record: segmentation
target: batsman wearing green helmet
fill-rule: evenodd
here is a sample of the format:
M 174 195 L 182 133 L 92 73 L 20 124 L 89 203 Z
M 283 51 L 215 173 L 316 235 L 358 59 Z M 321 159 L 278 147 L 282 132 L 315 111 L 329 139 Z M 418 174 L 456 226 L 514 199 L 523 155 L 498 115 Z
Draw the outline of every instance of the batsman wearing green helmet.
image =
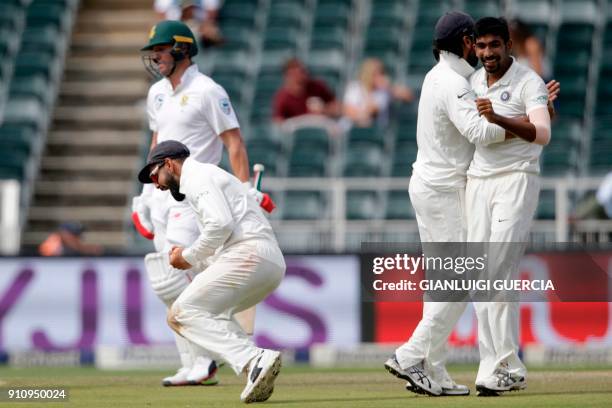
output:
M 153 26 L 149 34 L 149 43 L 140 50 L 143 51 L 142 58 L 146 68 L 155 77 L 169 77 L 173 75 L 177 67 L 177 63 L 187 59 L 191 66 L 191 60 L 198 52 L 197 42 L 192 32 L 188 26 L 180 21 L 168 20 Z M 161 59 L 156 51 L 165 50 L 172 58 L 172 64 L 168 65 L 164 64 L 160 66 Z
M 161 21 L 150 29 L 148 44 L 142 50 L 142 59 L 146 69 L 158 80 L 150 87 L 147 98 L 147 115 L 152 136 L 151 149 L 161 142 L 172 140 L 180 142 L 187 146 L 194 160 L 219 165 L 224 145 L 227 150 L 233 174 L 245 184 L 245 188 L 261 205 L 268 204 L 266 210 L 271 211 L 274 205 L 267 195 L 250 186 L 249 162 L 236 115 L 226 91 L 211 78 L 200 72 L 191 59 L 198 53 L 196 38 L 188 27 L 182 21 Z M 204 261 L 188 270 L 181 270 L 171 267 L 167 254 L 175 248 L 187 248 L 197 241 L 201 233 L 195 214 L 186 202 L 176 201 L 180 193 L 171 189 L 166 191 L 156 190 L 149 184 L 144 187 L 140 196 L 134 198 L 132 219 L 136 228 L 144 237 L 153 241 L 156 252 L 145 256 L 145 266 L 154 292 L 169 308 L 195 276 L 208 267 Z M 175 375 L 165 378 L 162 383 L 167 386 L 185 385 L 216 384 L 216 364 L 203 350 L 191 344 L 179 335 L 175 335 L 182 366 Z M 253 332 L 255 309 L 251 308 L 235 316 L 248 335 Z

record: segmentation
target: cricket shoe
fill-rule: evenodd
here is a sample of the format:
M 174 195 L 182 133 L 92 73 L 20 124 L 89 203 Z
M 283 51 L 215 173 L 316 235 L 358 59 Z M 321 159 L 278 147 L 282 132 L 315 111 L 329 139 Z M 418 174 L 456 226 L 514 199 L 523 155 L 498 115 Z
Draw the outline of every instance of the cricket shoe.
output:
M 497 368 L 494 372 L 494 374 L 485 379 L 480 383 L 476 385 L 476 388 L 479 396 L 492 396 L 499 395 L 499 393 L 509 391 L 516 391 L 525 389 L 527 385 L 524 376 L 510 373 L 506 368 Z
M 218 369 L 215 361 L 209 358 L 200 356 L 196 358 L 193 366 L 186 377 L 190 385 L 215 385 L 219 382 L 216 375 Z
M 448 385 L 448 387 L 446 384 L 442 386 L 442 396 L 466 396 L 470 394 L 470 390 L 468 386 L 461 384 L 457 384 L 453 382 L 453 383 Z
M 470 393 L 470 389 L 465 385 L 453 383 L 453 384 L 448 386 L 446 385 L 442 385 L 442 391 L 441 396 L 468 396 Z M 419 393 L 419 391 L 414 388 L 410 382 L 406 382 L 406 389 L 412 392 Z
M 192 368 L 186 367 L 182 367 L 172 376 L 165 377 L 162 381 L 162 386 L 181 386 L 190 385 L 190 384 L 187 378 Z
M 422 362 L 412 366 L 407 369 L 403 369 L 400 365 L 395 355 L 394 355 L 385 362 L 385 367 L 389 373 L 399 378 L 406 380 L 412 387 L 405 387 L 411 391 L 420 394 L 425 394 L 433 396 L 438 396 L 442 395 L 442 387 L 430 378 L 425 371 Z
M 281 365 L 281 353 L 277 351 L 265 349 L 261 349 L 257 355 L 249 363 L 247 375 L 247 383 L 240 397 L 242 402 L 248 403 L 265 401 L 271 396 L 274 389 L 274 382 L 280 371 Z

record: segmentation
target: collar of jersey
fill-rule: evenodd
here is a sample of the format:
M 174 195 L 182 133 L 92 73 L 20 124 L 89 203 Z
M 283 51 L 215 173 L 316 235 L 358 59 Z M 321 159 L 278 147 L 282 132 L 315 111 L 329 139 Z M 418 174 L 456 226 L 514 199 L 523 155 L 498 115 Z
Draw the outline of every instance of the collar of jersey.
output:
M 181 171 L 180 181 L 179 192 L 186 195 L 187 185 L 187 184 L 189 177 L 187 174 L 191 171 L 191 167 L 192 159 L 188 156 L 183 163 Z
M 174 93 L 178 92 L 186 86 L 193 76 L 199 72 L 197 64 L 193 63 L 185 70 L 182 76 L 179 84 L 176 89 L 172 90 L 172 84 L 168 78 L 164 78 L 165 82 L 164 82 L 166 87 L 169 92 Z
M 484 74 L 483 77 L 483 83 L 485 87 L 489 89 L 502 86 L 506 86 L 510 85 L 512 78 L 514 75 L 517 68 L 517 62 L 515 58 L 511 55 L 513 62 L 503 76 L 490 87 L 488 87 L 487 80 L 487 74 L 483 67 L 481 68 Z
M 474 68 L 464 59 L 459 57 L 451 52 L 445 51 L 440 51 L 440 62 L 446 64 L 452 69 L 463 77 L 467 78 L 474 72 Z

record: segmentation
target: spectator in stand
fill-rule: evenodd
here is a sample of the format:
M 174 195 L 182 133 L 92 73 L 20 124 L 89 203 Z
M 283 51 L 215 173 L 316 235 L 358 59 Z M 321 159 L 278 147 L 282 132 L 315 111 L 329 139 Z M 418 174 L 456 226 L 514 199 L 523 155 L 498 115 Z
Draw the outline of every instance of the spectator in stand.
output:
M 97 245 L 84 243 L 82 237 L 85 230 L 83 226 L 77 222 L 65 222 L 60 225 L 58 229 L 47 237 L 44 242 L 40 244 L 39 249 L 40 256 L 67 256 L 90 255 L 101 255 L 103 251 L 101 247 Z
M 217 21 L 220 7 L 220 0 L 155 0 L 154 8 L 157 13 L 160 20 L 179 20 L 187 24 L 194 33 L 197 34 L 203 47 L 208 47 L 220 44 L 223 40 Z
M 389 120 L 390 107 L 392 100 L 407 102 L 413 101 L 414 96 L 411 90 L 405 86 L 392 84 L 390 78 L 386 75 L 383 63 L 377 58 L 368 58 L 362 63 L 358 78 L 348 84 L 344 97 L 343 106 L 344 117 L 355 127 L 369 127 L 375 124 L 380 127 L 387 127 Z
M 510 22 L 510 32 L 513 45 L 513 54 L 516 58 L 518 62 L 531 68 L 541 77 L 545 80 L 550 79 L 551 75 L 550 69 L 545 59 L 543 46 L 539 39 L 533 34 L 527 25 L 520 20 L 516 19 Z
M 276 92 L 273 102 L 273 119 L 276 123 L 280 123 L 288 119 L 307 114 L 316 115 L 321 115 L 333 118 L 337 118 L 340 113 L 340 106 L 333 92 L 323 81 L 310 77 L 306 68 L 302 62 L 296 58 L 291 58 L 286 62 L 283 70 L 284 76 L 284 82 L 280 89 Z

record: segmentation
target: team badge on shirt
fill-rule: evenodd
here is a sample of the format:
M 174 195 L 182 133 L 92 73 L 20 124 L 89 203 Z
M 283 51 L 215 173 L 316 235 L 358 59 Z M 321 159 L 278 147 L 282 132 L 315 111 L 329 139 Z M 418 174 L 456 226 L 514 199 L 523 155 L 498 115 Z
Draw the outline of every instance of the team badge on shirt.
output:
M 189 98 L 188 95 L 183 95 L 181 98 L 180 105 L 184 107 L 187 103 Z
M 164 94 L 157 94 L 154 99 L 154 102 L 155 110 L 159 110 L 163 103 L 165 98 Z
M 219 104 L 221 111 L 227 115 L 229 115 L 231 112 L 231 106 L 230 102 L 228 98 L 223 98 L 219 100 Z
M 503 91 L 500 97 L 500 98 L 503 102 L 507 102 L 510 98 L 511 94 L 507 91 Z

